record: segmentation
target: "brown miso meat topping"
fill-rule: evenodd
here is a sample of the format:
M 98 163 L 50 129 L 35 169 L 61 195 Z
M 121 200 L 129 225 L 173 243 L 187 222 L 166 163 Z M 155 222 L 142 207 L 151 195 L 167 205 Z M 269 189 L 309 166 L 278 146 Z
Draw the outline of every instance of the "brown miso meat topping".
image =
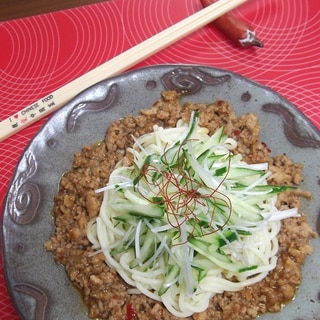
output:
M 122 320 L 126 319 L 128 302 L 133 309 L 138 320 L 179 320 L 167 311 L 162 304 L 143 295 L 130 295 L 127 291 L 129 287 L 118 275 L 115 270 L 110 269 L 105 263 L 103 254 L 90 255 L 94 252 L 86 236 L 88 222 L 98 214 L 102 199 L 102 194 L 96 194 L 95 190 L 106 185 L 109 176 L 118 160 L 125 158 L 126 163 L 131 164 L 131 158 L 126 153 L 126 148 L 133 144 L 132 135 L 136 137 L 151 131 L 154 124 L 166 127 L 174 127 L 180 118 L 188 121 L 192 110 L 200 110 L 200 126 L 208 127 L 211 135 L 221 126 L 225 126 L 225 133 L 237 140 L 238 146 L 235 152 L 242 154 L 247 162 L 268 162 L 273 173 L 269 182 L 295 186 L 302 181 L 302 166 L 293 162 L 285 155 L 272 157 L 266 142 L 261 142 L 259 137 L 260 129 L 259 119 L 252 113 L 237 117 L 228 102 L 219 100 L 207 105 L 188 102 L 182 105 L 179 96 L 175 91 L 164 92 L 162 98 L 136 116 L 131 115 L 114 122 L 107 130 L 106 136 L 101 142 L 86 146 L 74 156 L 73 167 L 63 175 L 59 184 L 59 191 L 55 197 L 52 212 L 56 228 L 55 233 L 45 244 L 45 248 L 53 253 L 56 263 L 64 265 L 68 276 L 75 287 L 79 289 L 88 308 L 88 314 L 91 319 Z M 278 236 L 279 242 L 278 262 L 276 267 L 264 280 L 238 292 L 226 292 L 214 296 L 207 310 L 186 319 L 191 320 L 243 320 L 256 318 L 260 313 L 275 312 L 281 311 L 282 305 L 292 300 L 301 281 L 301 268 L 306 256 L 313 251 L 309 241 L 315 234 L 307 223 L 306 217 L 302 214 L 300 218 L 291 218 L 282 222 L 282 229 Z M 277 205 L 282 208 L 301 207 L 300 201 L 301 197 L 310 197 L 310 193 L 298 189 L 293 192 L 286 192 L 279 197 Z

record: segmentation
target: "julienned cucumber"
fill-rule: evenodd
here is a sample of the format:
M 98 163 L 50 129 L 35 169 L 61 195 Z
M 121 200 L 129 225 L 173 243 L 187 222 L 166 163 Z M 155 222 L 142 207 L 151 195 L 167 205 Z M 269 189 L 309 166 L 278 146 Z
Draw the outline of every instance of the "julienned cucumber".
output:
M 141 217 L 152 218 L 156 218 L 161 219 L 164 215 L 165 210 L 164 206 L 158 205 L 148 205 L 150 206 L 133 203 L 130 201 L 125 201 L 127 202 L 112 203 L 111 207 L 117 212 L 125 212 L 130 215 L 132 216 Z M 122 219 L 125 217 L 121 214 L 123 218 Z M 117 217 L 114 218 L 117 219 Z
M 180 139 L 169 145 L 165 140 L 165 134 L 155 131 L 142 139 L 148 142 L 148 148 L 138 140 L 132 151 L 135 165 L 119 174 L 111 175 L 114 187 L 108 185 L 105 194 L 112 227 L 119 231 L 114 235 L 114 247 L 110 252 L 111 258 L 118 263 L 124 255 L 130 256 L 129 270 L 124 271 L 131 277 L 130 269 L 148 273 L 155 268 L 164 268 L 160 274 L 162 285 L 152 290 L 159 296 L 164 295 L 173 284 L 191 295 L 212 268 L 230 271 L 234 277 L 242 273 L 257 269 L 259 265 L 246 263 L 246 247 L 242 245 L 241 252 L 237 251 L 237 246 L 241 245 L 244 239 L 265 227 L 271 217 L 275 220 L 277 211 L 272 199 L 279 193 L 292 188 L 288 186 L 272 186 L 267 184 L 267 164 L 246 164 L 239 155 L 234 155 L 231 151 L 236 145 L 235 141 L 224 134 L 224 128 L 220 128 L 210 137 L 198 127 L 199 114 L 195 112 Z M 237 252 L 232 258 L 230 252 Z M 154 149 L 161 150 L 154 153 Z

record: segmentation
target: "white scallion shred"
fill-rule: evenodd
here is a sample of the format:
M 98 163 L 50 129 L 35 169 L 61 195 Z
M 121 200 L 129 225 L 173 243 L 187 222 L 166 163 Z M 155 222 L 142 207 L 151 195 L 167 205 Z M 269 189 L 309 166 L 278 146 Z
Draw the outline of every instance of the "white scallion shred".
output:
M 223 128 L 218 129 L 212 136 L 208 136 L 208 130 L 198 126 L 199 116 L 195 111 L 187 125 L 180 120 L 175 128 L 163 128 L 155 125 L 153 132 L 134 139 L 134 146 L 127 150 L 132 153 L 134 164 L 130 167 L 122 167 L 120 163 L 110 176 L 108 185 L 96 191 L 104 193 L 104 198 L 98 218 L 88 224 L 88 238 L 96 252 L 104 252 L 107 264 L 114 268 L 124 280 L 133 287 L 128 292 L 132 294 L 143 293 L 151 298 L 162 302 L 171 313 L 178 317 L 188 317 L 197 312 L 202 312 L 208 307 L 210 299 L 217 293 L 228 291 L 236 291 L 261 280 L 276 266 L 278 245 L 277 236 L 281 226 L 280 221 L 287 218 L 299 216 L 296 208 L 281 211 L 276 208 L 277 194 L 292 187 L 268 185 L 267 179 L 270 175 L 267 163 L 247 164 L 240 154 L 235 155 L 231 151 L 237 147 L 237 142 L 223 133 Z

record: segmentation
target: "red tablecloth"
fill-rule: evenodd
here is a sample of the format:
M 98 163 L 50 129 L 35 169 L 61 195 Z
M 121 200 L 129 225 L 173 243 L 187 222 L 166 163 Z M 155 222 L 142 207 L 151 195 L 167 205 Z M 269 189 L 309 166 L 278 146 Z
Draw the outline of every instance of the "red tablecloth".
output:
M 68 82 L 132 46 L 202 8 L 199 0 L 159 0 L 155 1 L 135 0 L 126 1 L 116 0 L 115 1 L 82 7 L 33 17 L 0 23 L 1 48 L 0 53 L 0 121 Z M 320 86 L 320 56 L 318 46 L 320 42 L 320 2 L 307 0 L 252 0 L 238 8 L 234 13 L 251 22 L 266 47 L 245 50 L 235 47 L 212 27 L 207 26 L 134 67 L 168 63 L 180 63 L 203 64 L 233 71 L 270 87 L 288 99 L 307 115 L 316 126 L 320 129 L 320 112 L 319 108 Z M 44 123 L 44 119 L 0 143 L 0 165 L 1 169 L 0 188 L 0 203 L 3 207 L 6 192 L 19 157 L 30 140 Z M 0 318 L 4 320 L 16 320 L 18 317 L 10 301 L 1 269 L 0 276 Z

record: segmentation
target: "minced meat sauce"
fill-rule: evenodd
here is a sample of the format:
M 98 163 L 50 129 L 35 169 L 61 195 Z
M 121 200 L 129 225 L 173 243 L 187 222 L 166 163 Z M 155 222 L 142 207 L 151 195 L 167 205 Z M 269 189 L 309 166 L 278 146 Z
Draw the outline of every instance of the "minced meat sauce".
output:
M 137 137 L 152 131 L 154 124 L 165 127 L 174 127 L 178 119 L 189 120 L 192 110 L 200 110 L 200 125 L 209 129 L 211 134 L 223 125 L 227 134 L 239 142 L 235 153 L 241 153 L 247 163 L 268 162 L 273 173 L 269 179 L 272 184 L 298 185 L 302 180 L 302 166 L 293 162 L 285 155 L 271 157 L 269 147 L 259 140 L 260 125 L 257 116 L 251 113 L 238 117 L 233 112 L 229 103 L 220 100 L 208 105 L 187 102 L 182 105 L 176 92 L 168 91 L 163 93 L 162 98 L 148 109 L 142 110 L 138 116 L 128 116 L 114 122 L 109 128 L 103 141 L 84 147 L 80 152 L 75 154 L 72 168 L 62 176 L 59 186 L 59 190 L 54 200 L 53 214 L 55 223 L 55 234 L 45 244 L 46 250 L 53 252 L 56 262 L 63 265 L 71 281 L 81 292 L 89 311 L 88 316 L 95 319 L 122 320 L 167 320 L 178 319 L 165 309 L 162 304 L 143 295 L 131 295 L 127 292 L 128 286 L 118 275 L 116 271 L 109 268 L 105 263 L 103 254 L 90 255 L 93 251 L 86 235 L 87 222 L 98 215 L 103 195 L 94 192 L 107 184 L 109 175 L 117 162 L 126 156 L 126 148 L 133 145 L 133 136 Z M 309 241 L 315 234 L 307 223 L 306 218 L 303 214 L 298 218 L 292 218 L 282 221 L 282 228 L 278 236 L 279 242 L 278 262 L 276 268 L 260 282 L 237 292 L 226 292 L 214 296 L 208 309 L 189 318 L 196 320 L 238 320 L 253 319 L 263 312 L 279 312 L 284 304 L 292 300 L 301 281 L 301 267 L 307 255 L 313 251 Z M 310 193 L 297 189 L 279 195 L 278 208 L 298 207 L 301 212 L 300 198 L 310 198 Z

